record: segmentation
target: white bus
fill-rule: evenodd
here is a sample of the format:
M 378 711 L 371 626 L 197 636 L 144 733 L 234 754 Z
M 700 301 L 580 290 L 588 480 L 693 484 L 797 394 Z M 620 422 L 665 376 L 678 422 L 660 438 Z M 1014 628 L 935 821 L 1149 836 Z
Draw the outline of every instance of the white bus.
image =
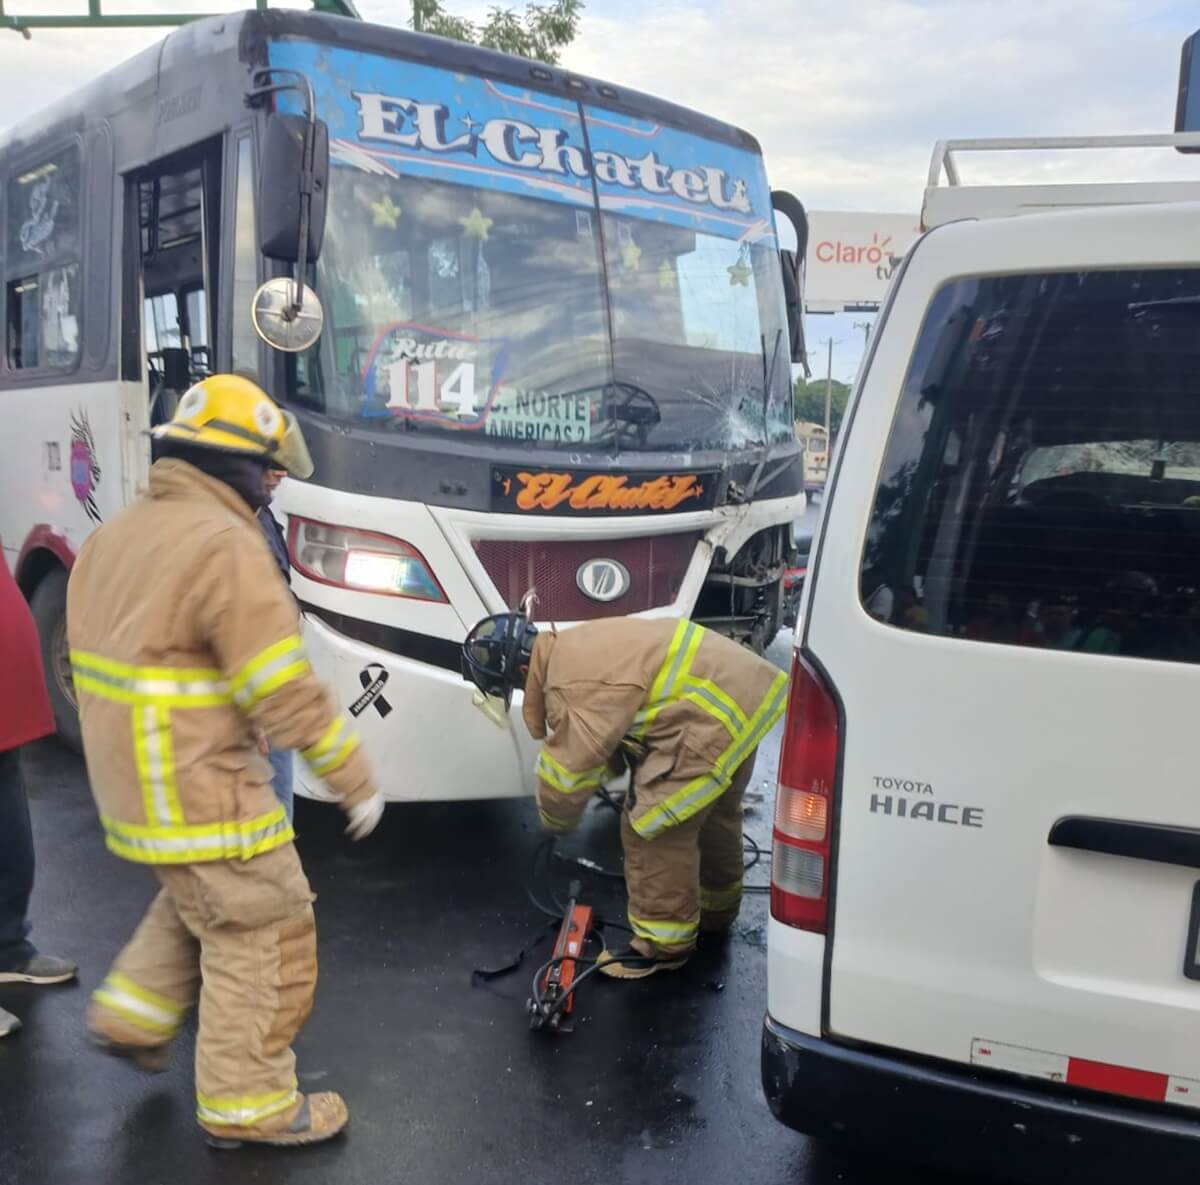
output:
M 504 734 L 475 711 L 459 669 L 459 642 L 478 617 L 514 606 L 535 587 L 539 619 L 561 625 L 611 614 L 687 615 L 759 647 L 777 631 L 792 524 L 804 507 L 802 452 L 792 430 L 790 363 L 800 346 L 796 257 L 779 251 L 761 153 L 747 133 L 657 99 L 468 45 L 339 18 L 279 10 L 195 22 L 0 139 L 5 313 L 0 388 L 10 427 L 0 442 L 0 537 L 40 625 L 61 735 L 78 738 L 63 622 L 66 576 L 83 539 L 139 492 L 151 461 L 147 432 L 198 376 L 236 370 L 250 374 L 301 419 L 317 468 L 310 483 L 286 482 L 279 495 L 311 659 L 355 714 L 393 799 L 494 797 L 529 791 L 534 747 L 520 728 Z M 260 286 L 300 269 L 325 308 L 321 337 L 300 353 L 271 348 L 250 314 Z M 301 175 L 311 177 L 310 234 L 299 231 Z M 287 155 L 308 146 L 310 169 Z M 300 792 L 319 792 L 299 768 Z
M 828 434 L 822 425 L 809 422 L 797 422 L 795 426 L 796 435 L 803 448 L 804 489 L 808 492 L 819 492 L 823 490 L 827 479 L 829 442 Z

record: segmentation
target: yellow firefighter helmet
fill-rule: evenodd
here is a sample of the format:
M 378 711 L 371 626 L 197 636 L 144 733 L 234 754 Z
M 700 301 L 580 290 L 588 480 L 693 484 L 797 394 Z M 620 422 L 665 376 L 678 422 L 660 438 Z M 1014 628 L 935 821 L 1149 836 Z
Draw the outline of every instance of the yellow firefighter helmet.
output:
M 301 479 L 311 477 L 313 464 L 300 428 L 292 414 L 278 407 L 255 382 L 237 375 L 213 375 L 193 385 L 182 397 L 171 420 L 153 430 L 154 437 L 222 451 L 259 457 Z

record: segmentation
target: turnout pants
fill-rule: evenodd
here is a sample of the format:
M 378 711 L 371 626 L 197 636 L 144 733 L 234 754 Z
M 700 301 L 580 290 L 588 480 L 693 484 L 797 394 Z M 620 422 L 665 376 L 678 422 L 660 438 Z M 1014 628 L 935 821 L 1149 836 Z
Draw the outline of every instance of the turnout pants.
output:
M 632 828 L 627 810 L 621 818 L 628 905 L 628 920 L 635 934 L 631 946 L 644 954 L 665 959 L 683 958 L 694 949 L 699 930 L 719 932 L 731 929 L 740 909 L 744 863 L 742 827 L 744 793 L 754 770 L 755 750 L 738 769 L 726 791 L 711 804 L 687 820 L 667 828 L 648 841 Z
M 293 844 L 244 861 L 221 861 L 155 868 L 163 887 L 92 1000 L 88 1026 L 100 1036 L 123 1045 L 152 1047 L 167 1044 L 175 1035 L 192 1005 L 199 1001 L 199 1029 L 196 1047 L 197 1117 L 204 1127 L 224 1136 L 286 1129 L 302 1105 L 291 1044 L 311 1010 L 317 972 L 313 897 Z

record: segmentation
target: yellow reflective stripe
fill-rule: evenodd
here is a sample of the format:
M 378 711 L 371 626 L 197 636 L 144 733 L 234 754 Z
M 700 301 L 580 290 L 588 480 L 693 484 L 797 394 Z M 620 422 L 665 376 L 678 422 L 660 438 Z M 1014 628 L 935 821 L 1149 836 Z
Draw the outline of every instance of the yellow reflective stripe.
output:
M 714 681 L 706 679 L 695 679 L 689 678 L 687 682 L 690 689 L 700 691 L 720 703 L 742 729 L 747 725 L 748 719 L 738 703 Z
M 346 727 L 346 720 L 340 714 L 332 720 L 316 744 L 302 751 L 302 756 L 310 763 L 321 758 L 333 748 Z
M 635 739 L 643 736 L 663 709 L 676 698 L 679 685 L 687 676 L 703 637 L 704 629 L 685 619 L 680 619 L 663 663 L 652 685 L 645 704 L 636 715 L 630 735 Z
M 234 701 L 230 693 L 221 691 L 157 694 L 149 694 L 113 685 L 86 675 L 81 674 L 77 671 L 74 675 L 74 684 L 78 692 L 87 692 L 100 698 L 128 705 L 139 705 L 147 703 L 158 703 L 170 708 L 197 708 L 232 705 Z
M 652 839 L 663 830 L 675 824 L 683 822 L 706 807 L 720 796 L 728 786 L 728 779 L 711 773 L 693 780 L 638 820 L 632 822 L 632 826 L 643 838 Z
M 73 649 L 69 652 L 73 667 L 83 666 L 100 673 L 106 673 L 118 678 L 151 681 L 186 682 L 223 682 L 222 674 L 214 668 L 143 666 L 121 663 L 87 651 Z
M 748 723 L 745 715 L 735 701 L 714 683 L 708 680 L 689 680 L 685 684 L 687 689 L 681 698 L 694 704 L 719 721 L 735 740 Z
M 316 745 L 302 751 L 302 755 L 315 775 L 323 777 L 339 769 L 359 746 L 360 740 L 358 733 L 348 723 L 344 717 L 338 716 L 331 723 Z
M 319 777 L 325 777 L 342 767 L 352 754 L 359 747 L 360 741 L 358 733 L 351 733 L 345 740 L 339 749 L 327 758 L 317 763 L 310 763 L 310 767 L 315 775 Z
M 197 1092 L 197 1116 L 203 1122 L 212 1125 L 252 1126 L 288 1109 L 299 1100 L 297 1085 L 284 1090 L 256 1096 L 212 1096 Z
M 292 841 L 294 832 L 281 805 L 266 814 L 250 820 L 210 824 L 167 826 L 130 824 L 105 816 L 101 817 L 109 849 L 119 856 L 138 863 L 161 864 L 179 864 L 224 859 L 246 860 Z
M 167 826 L 183 824 L 183 816 L 176 788 L 172 739 L 168 709 L 160 704 L 140 704 L 133 707 L 132 714 L 135 763 L 138 774 L 147 821 Z
M 539 807 L 539 818 L 543 826 L 551 830 L 559 831 L 566 830 L 570 825 L 568 821 L 560 819 L 550 814 L 543 809 Z
M 565 794 L 571 794 L 586 790 L 594 789 L 602 784 L 608 765 L 602 765 L 578 772 L 572 772 L 543 748 L 539 753 L 536 766 L 537 775 L 554 788 Z
M 170 823 L 180 825 L 185 822 L 177 788 L 173 737 L 169 717 L 169 710 L 165 707 L 160 705 L 155 707 L 161 751 L 161 771 L 162 791 L 165 799 Z
M 146 714 L 153 716 L 153 705 L 135 705 L 132 714 L 132 732 L 135 766 L 142 795 L 144 812 L 148 823 L 157 822 L 167 825 L 172 821 L 165 817 L 165 802 L 160 811 L 160 804 L 155 800 L 153 784 L 149 774 L 149 738 L 146 723 Z
M 141 987 L 121 973 L 111 972 L 92 996 L 93 1000 L 136 1027 L 155 1035 L 170 1036 L 179 1028 L 185 1010 L 181 1005 Z
M 702 910 L 713 912 L 721 912 L 731 910 L 740 904 L 743 894 L 743 883 L 740 879 L 725 886 L 717 887 L 711 887 L 701 886 L 700 895 Z
M 159 704 L 165 707 L 201 707 L 232 704 L 232 696 L 219 671 L 209 668 L 184 668 L 137 666 L 116 662 L 85 651 L 71 650 L 71 661 L 75 684 L 78 690 L 128 705 Z
M 785 695 L 788 683 L 788 675 L 779 671 L 770 688 L 738 740 L 723 752 L 718 762 L 717 772 L 723 774 L 727 780 L 731 778 L 751 751 L 757 747 L 782 715 L 786 706 Z
M 698 930 L 698 921 L 665 921 L 642 919 L 628 913 L 628 919 L 636 936 L 664 944 L 675 944 L 689 942 L 696 937 Z
M 143 987 L 121 972 L 111 971 L 104 982 L 117 990 L 127 994 L 161 1012 L 164 1016 L 178 1020 L 183 1016 L 186 1010 L 185 1006 L 171 999 Z
M 253 689 L 243 693 L 246 697 L 245 702 L 239 701 L 239 706 L 250 708 L 267 698 L 288 683 L 308 673 L 311 668 L 307 658 L 302 658 L 260 677 L 260 681 L 256 681 Z
M 289 682 L 307 673 L 310 668 L 301 638 L 294 633 L 261 651 L 240 668 L 230 681 L 230 688 L 238 705 L 244 709 L 251 708 Z
M 633 829 L 644 838 L 650 839 L 666 828 L 692 817 L 722 794 L 740 765 L 759 744 L 784 712 L 787 675 L 780 672 L 744 730 L 723 752 L 710 773 L 693 780 L 638 819 L 632 821 Z
M 128 1023 L 153 1035 L 167 1037 L 173 1036 L 178 1028 L 177 1024 L 151 1020 L 145 1016 L 141 1005 L 133 1004 L 126 998 L 121 997 L 101 987 L 92 993 L 93 1001 L 119 1016 Z

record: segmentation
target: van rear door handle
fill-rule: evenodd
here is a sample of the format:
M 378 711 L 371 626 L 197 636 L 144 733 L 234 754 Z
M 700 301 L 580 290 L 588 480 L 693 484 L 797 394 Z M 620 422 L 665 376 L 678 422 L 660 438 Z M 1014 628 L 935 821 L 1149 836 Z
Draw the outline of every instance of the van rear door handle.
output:
M 1200 830 L 1167 825 L 1083 816 L 1064 816 L 1051 826 L 1048 839 L 1050 845 L 1200 869 Z

